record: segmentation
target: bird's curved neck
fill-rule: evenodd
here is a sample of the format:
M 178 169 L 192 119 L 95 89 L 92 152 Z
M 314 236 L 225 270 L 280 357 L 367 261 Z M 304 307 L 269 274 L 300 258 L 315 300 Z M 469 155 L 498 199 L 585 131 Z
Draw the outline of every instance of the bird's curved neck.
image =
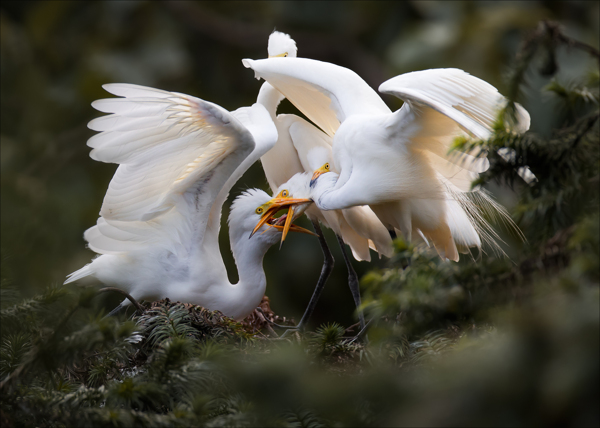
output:
M 231 247 L 237 268 L 240 281 L 236 284 L 231 284 L 229 292 L 231 295 L 227 303 L 231 307 L 220 309 L 225 313 L 237 319 L 241 319 L 249 314 L 259 305 L 266 290 L 266 277 L 263 268 L 263 257 L 270 246 L 256 239 L 248 239 L 248 236 L 238 236 L 237 238 L 231 235 Z
M 331 172 L 322 175 L 318 178 L 316 184 L 311 189 L 310 197 L 313 199 L 317 207 L 322 210 L 336 210 L 350 208 L 357 205 L 366 205 L 370 202 L 364 199 L 363 192 L 356 192 L 351 188 L 343 185 L 345 181 L 343 175 L 339 175 Z
M 257 102 L 265 107 L 271 116 L 274 121 L 276 114 L 277 108 L 281 101 L 285 98 L 283 95 L 267 82 L 265 82 L 261 87 L 257 98 Z
M 255 287 L 262 288 L 261 299 L 266 285 L 266 279 L 262 264 L 264 256 L 269 246 L 267 245 L 262 246 L 257 244 L 256 240 L 250 239 L 243 237 L 235 243 L 232 243 L 232 250 L 238 271 L 239 279 L 239 284 L 242 283 L 250 288 Z

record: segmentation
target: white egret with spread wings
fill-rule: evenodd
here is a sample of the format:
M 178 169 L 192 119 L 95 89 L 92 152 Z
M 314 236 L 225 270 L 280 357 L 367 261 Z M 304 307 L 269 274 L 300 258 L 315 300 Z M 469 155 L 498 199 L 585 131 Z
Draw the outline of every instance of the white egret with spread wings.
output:
M 265 292 L 266 280 L 262 265 L 263 256 L 270 246 L 280 240 L 284 224 L 292 230 L 309 232 L 292 224 L 285 216 L 267 221 L 260 232 L 250 236 L 256 224 L 265 213 L 293 204 L 301 204 L 293 216 L 299 216 L 310 201 L 286 199 L 272 201 L 270 196 L 261 190 L 250 189 L 234 201 L 229 218 L 230 243 L 240 278 L 238 284 L 231 284 L 219 250 L 218 239 L 222 206 L 234 184 L 250 166 L 274 145 L 277 139 L 277 131 L 268 112 L 260 103 L 229 112 L 215 104 L 183 94 L 127 84 L 110 84 L 103 87 L 110 93 L 122 97 L 95 101 L 92 106 L 101 111 L 112 114 L 92 120 L 88 127 L 100 132 L 87 142 L 93 149 L 90 155 L 95 160 L 120 164 L 105 195 L 96 225 L 86 231 L 84 236 L 90 249 L 101 255 L 87 265 L 68 276 L 67 283 L 91 275 L 108 284 L 115 284 L 136 299 L 158 299 L 165 298 L 200 305 L 240 320 L 257 308 Z M 129 304 L 126 299 L 120 306 Z
M 467 252 L 470 247 L 481 248 L 483 240 L 495 245 L 495 232 L 484 219 L 481 208 L 510 221 L 504 210 L 482 191 L 470 191 L 471 181 L 489 166 L 487 159 L 450 149 L 457 136 L 490 137 L 494 123 L 506 100 L 493 86 L 458 69 L 439 69 L 403 74 L 385 82 L 379 87 L 380 92 L 394 94 L 405 101 L 403 107 L 393 113 L 375 92 L 355 73 L 348 69 L 323 62 L 299 58 L 283 61 L 276 59 L 244 60 L 244 64 L 282 93 L 308 117 L 326 132 L 333 134 L 333 163 L 326 163 L 314 173 L 312 194 L 316 205 L 322 210 L 342 209 L 367 204 L 392 233 L 399 229 L 408 241 L 416 235 L 435 248 L 443 259 L 458 260 L 460 252 Z M 518 105 L 516 131 L 523 132 L 529 128 L 529 114 Z

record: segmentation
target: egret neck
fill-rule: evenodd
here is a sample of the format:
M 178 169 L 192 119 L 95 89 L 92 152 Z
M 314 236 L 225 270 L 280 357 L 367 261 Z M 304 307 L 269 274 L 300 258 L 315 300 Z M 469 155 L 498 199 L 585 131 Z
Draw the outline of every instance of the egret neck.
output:
M 262 239 L 249 239 L 246 232 L 230 236 L 230 243 L 239 276 L 239 280 L 237 284 L 226 287 L 230 295 L 228 299 L 222 299 L 223 308 L 222 312 L 229 314 L 234 318 L 238 319 L 249 313 L 259 305 L 265 293 L 266 287 L 266 277 L 263 268 L 263 259 L 266 252 L 273 243 Z
M 257 102 L 265 107 L 271 116 L 271 117 L 275 122 L 277 108 L 280 103 L 285 97 L 278 91 L 272 86 L 269 83 L 265 82 L 261 87 L 257 98 Z

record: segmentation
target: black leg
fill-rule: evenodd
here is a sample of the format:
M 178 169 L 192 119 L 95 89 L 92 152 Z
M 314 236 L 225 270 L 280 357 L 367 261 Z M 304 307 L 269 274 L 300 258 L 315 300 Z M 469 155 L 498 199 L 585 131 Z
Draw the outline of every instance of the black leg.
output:
M 346 252 L 345 245 L 341 237 L 337 235 L 337 239 L 339 244 L 347 267 L 348 273 L 348 281 L 349 287 L 353 297 L 357 309 L 357 311 L 361 304 L 361 299 L 360 294 L 359 283 L 357 275 L 353 268 L 349 258 Z M 358 314 L 361 330 L 363 330 L 365 326 L 365 322 L 363 313 L 359 310 Z
M 313 312 L 327 280 L 330 275 L 334 265 L 334 259 L 324 238 L 323 233 L 317 221 L 311 221 L 314 229 L 318 236 L 319 241 L 324 257 L 324 261 L 319 279 L 313 293 L 306 310 L 297 326 L 292 328 L 294 330 L 301 330 L 305 327 Z M 281 336 L 283 337 L 286 335 L 287 331 Z
M 318 235 L 319 242 L 324 256 L 324 261 L 319 279 L 315 288 L 308 306 L 299 324 L 303 326 L 307 323 L 313 312 L 327 280 L 330 275 L 334 265 L 334 259 L 325 240 L 323 233 L 317 221 L 312 222 L 315 231 Z
M 98 290 L 98 294 L 109 292 L 116 292 L 121 294 L 125 296 L 136 308 L 140 315 L 144 313 L 144 309 L 130 294 L 123 290 L 115 287 L 106 287 Z M 122 303 L 110 312 L 107 316 L 113 316 L 117 314 L 125 307 L 130 306 Z
M 411 258 L 404 259 L 404 257 L 401 262 L 402 268 L 405 269 L 409 266 L 410 266 Z M 392 240 L 393 240 L 397 239 L 397 235 L 395 231 L 395 229 L 391 228 L 393 229 L 388 229 L 389 234 Z

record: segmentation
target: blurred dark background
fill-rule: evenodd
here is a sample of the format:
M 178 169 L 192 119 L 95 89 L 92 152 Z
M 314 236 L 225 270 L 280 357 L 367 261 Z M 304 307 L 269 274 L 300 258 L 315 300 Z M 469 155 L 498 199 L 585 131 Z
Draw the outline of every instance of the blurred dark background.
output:
M 506 70 L 524 37 L 543 19 L 557 20 L 569 36 L 598 48 L 600 2 L 586 1 L 453 2 L 441 1 L 374 2 L 228 2 L 224 1 L 190 2 L 121 1 L 103 2 L 55 1 L 3 1 L 0 6 L 1 80 L 1 187 L 2 277 L 19 284 L 26 295 L 38 292 L 44 287 L 62 282 L 67 274 L 89 262 L 95 253 L 84 248 L 83 231 L 95 224 L 102 199 L 116 166 L 90 160 L 85 142 L 94 133 L 86 128 L 87 121 L 99 115 L 89 104 L 108 95 L 100 86 L 109 82 L 135 83 L 190 94 L 216 103 L 230 110 L 253 104 L 261 84 L 241 63 L 241 58 L 265 58 L 268 35 L 275 29 L 288 33 L 297 41 L 299 56 L 331 62 L 353 69 L 375 88 L 386 79 L 405 72 L 435 67 L 458 67 L 495 85 L 503 93 Z M 299 319 L 321 270 L 322 256 L 317 240 L 303 235 L 291 236 L 279 252 L 274 246 L 264 259 L 268 282 L 267 294 L 276 313 Z M 326 321 L 351 322 L 353 305 L 346 283 L 346 271 L 332 232 L 327 233 L 337 264 L 313 319 L 315 324 Z M 221 251 L 230 269 L 230 280 L 238 281 L 229 247 L 226 222 L 230 201 L 248 186 L 269 190 L 260 164 L 255 164 L 235 186 L 222 214 Z M 525 105 L 532 115 L 532 130 L 542 132 L 553 119 L 547 104 L 539 98 Z M 579 55 L 566 63 L 559 72 L 566 79 L 586 68 L 588 59 Z M 373 263 L 354 263 L 359 275 L 376 266 L 386 265 L 373 254 Z M 511 205 L 512 189 L 492 188 L 500 202 Z M 400 106 L 400 101 L 384 95 L 384 99 L 394 110 Z M 539 77 L 532 77 L 531 88 L 545 84 Z M 287 101 L 280 108 L 280 112 L 295 112 Z M 105 302 L 107 308 L 121 300 L 115 296 Z

